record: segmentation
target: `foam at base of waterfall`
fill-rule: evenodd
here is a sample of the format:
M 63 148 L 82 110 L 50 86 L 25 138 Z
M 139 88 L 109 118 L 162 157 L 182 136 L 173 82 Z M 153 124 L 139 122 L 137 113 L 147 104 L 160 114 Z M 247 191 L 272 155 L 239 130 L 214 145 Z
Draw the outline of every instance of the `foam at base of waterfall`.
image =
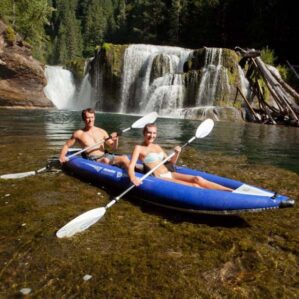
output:
M 176 118 L 187 119 L 192 119 L 196 120 L 199 119 L 203 120 L 207 118 L 211 118 L 215 120 L 215 121 L 219 121 L 228 120 L 232 118 L 236 120 L 242 121 L 242 117 L 240 113 L 236 108 L 232 107 L 210 106 L 203 106 L 199 107 L 190 107 L 186 108 L 178 109 L 177 110 L 172 112 L 168 111 L 160 111 L 159 115 L 164 116 Z

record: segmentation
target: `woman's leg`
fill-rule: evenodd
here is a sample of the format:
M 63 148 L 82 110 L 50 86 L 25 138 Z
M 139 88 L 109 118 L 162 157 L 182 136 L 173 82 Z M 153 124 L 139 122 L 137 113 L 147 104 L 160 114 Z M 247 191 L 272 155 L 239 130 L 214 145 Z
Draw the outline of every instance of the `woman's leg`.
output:
M 186 183 L 189 185 L 202 188 L 209 189 L 227 191 L 233 191 L 233 189 L 229 188 L 213 182 L 207 180 L 199 176 L 197 176 L 182 174 L 176 172 L 172 172 L 173 179 L 176 181 L 181 181 Z
M 115 156 L 113 160 L 113 164 L 119 165 L 124 168 L 127 169 L 128 169 L 130 161 L 126 155 L 123 155 L 119 156 Z

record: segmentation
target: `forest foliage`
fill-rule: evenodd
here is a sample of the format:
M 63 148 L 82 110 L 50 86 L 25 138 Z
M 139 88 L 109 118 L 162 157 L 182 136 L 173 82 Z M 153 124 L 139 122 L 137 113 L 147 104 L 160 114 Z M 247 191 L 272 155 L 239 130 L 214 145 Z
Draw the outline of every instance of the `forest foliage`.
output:
M 236 46 L 259 49 L 267 48 L 274 52 L 281 64 L 288 60 L 294 63 L 299 62 L 297 40 L 299 24 L 296 17 L 295 1 L 268 0 L 166 0 L 24 0 L 0 0 L 0 16 L 33 47 L 35 57 L 49 64 L 67 64 L 80 58 L 93 56 L 97 48 L 104 42 L 121 44 L 138 43 L 178 46 L 187 48 L 218 47 L 234 48 Z

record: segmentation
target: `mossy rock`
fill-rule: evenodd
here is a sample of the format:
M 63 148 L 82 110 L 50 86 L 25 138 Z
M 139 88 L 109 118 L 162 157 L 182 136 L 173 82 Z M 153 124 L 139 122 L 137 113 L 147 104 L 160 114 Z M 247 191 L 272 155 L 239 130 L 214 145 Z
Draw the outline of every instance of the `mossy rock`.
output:
M 184 67 L 184 72 L 187 72 L 193 70 L 200 70 L 205 64 L 205 48 L 201 48 L 203 49 L 194 50 L 192 57 L 191 57 L 185 62 Z
M 5 38 L 6 42 L 10 45 L 13 45 L 16 41 L 16 34 L 14 30 L 11 26 L 7 26 L 5 34 Z
M 117 45 L 109 43 L 104 43 L 101 47 L 99 54 L 102 61 L 105 65 L 105 67 L 106 71 L 110 71 L 110 74 L 116 77 L 120 78 L 122 73 L 123 57 L 125 51 L 128 46 L 129 45 Z
M 99 49 L 98 53 L 92 61 L 90 65 L 91 82 L 93 86 L 99 86 L 99 84 L 103 87 L 101 91 L 104 101 L 101 108 L 106 111 L 115 111 L 115 107 L 118 107 L 120 102 L 121 96 L 121 82 L 122 78 L 123 58 L 126 48 L 127 50 L 128 45 L 117 45 L 108 43 L 104 43 Z
M 160 54 L 155 57 L 153 61 L 152 66 L 150 77 L 150 81 L 151 83 L 157 78 L 163 76 L 168 73 L 170 73 L 171 67 L 171 61 L 168 55 L 162 54 Z
M 85 59 L 83 58 L 77 58 L 75 59 L 70 61 L 66 63 L 66 68 L 72 72 L 76 81 L 79 82 L 83 79 L 84 75 L 85 63 Z

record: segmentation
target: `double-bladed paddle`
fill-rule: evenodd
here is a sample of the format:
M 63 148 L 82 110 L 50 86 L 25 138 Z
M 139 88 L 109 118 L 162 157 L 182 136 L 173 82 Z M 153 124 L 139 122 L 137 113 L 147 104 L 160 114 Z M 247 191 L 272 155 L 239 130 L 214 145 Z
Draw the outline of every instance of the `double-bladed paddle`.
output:
M 117 202 L 126 194 L 136 186 L 132 185 L 118 196 L 112 200 L 104 207 L 96 208 L 88 211 L 80 215 L 72 220 L 56 232 L 57 238 L 70 237 L 77 233 L 84 231 L 103 217 L 107 210 L 109 208 Z M 195 140 L 197 138 L 203 138 L 207 136 L 212 130 L 214 126 L 214 123 L 212 119 L 207 119 L 199 125 L 194 136 L 185 143 L 181 148 L 185 147 Z M 156 170 L 162 165 L 169 160 L 175 155 L 174 151 L 156 166 L 140 178 L 140 181 L 142 181 L 152 174 Z
M 143 128 L 146 124 L 155 122 L 158 116 L 158 115 L 155 111 L 144 116 L 136 121 L 129 127 L 121 131 L 121 133 L 127 132 L 128 131 L 133 128 Z M 0 178 L 3 179 L 15 179 L 22 178 L 35 175 L 43 172 L 47 171 L 49 167 L 47 166 L 34 171 L 16 173 L 1 175 Z M 108 139 L 102 140 L 97 143 L 93 145 L 78 151 L 68 156 L 68 160 L 80 154 L 97 146 L 98 146 L 106 141 L 112 137 L 109 137 Z

